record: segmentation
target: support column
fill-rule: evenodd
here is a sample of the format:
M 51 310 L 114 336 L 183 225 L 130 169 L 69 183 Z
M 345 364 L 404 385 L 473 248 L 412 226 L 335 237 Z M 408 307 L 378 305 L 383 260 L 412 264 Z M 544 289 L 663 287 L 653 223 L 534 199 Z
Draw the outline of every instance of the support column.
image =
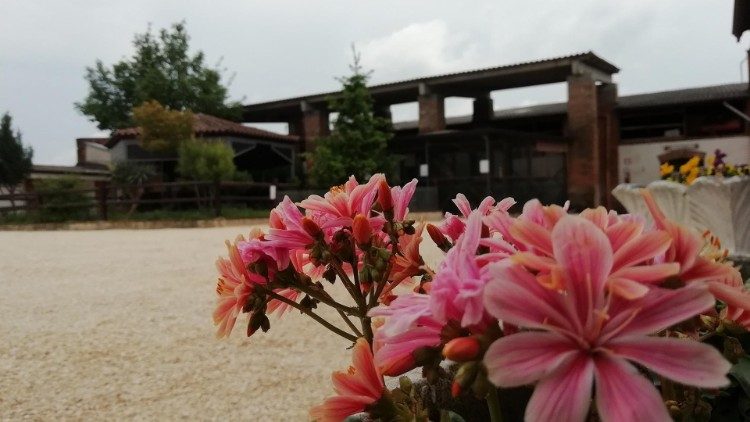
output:
M 583 208 L 601 204 L 602 195 L 600 183 L 600 167 L 598 140 L 597 88 L 594 80 L 586 75 L 568 76 L 567 135 L 571 138 L 567 161 L 567 185 L 568 197 L 573 208 L 579 210 Z
M 328 111 L 314 108 L 307 103 L 303 101 L 301 105 L 302 111 L 302 136 L 304 140 L 304 144 L 305 152 L 310 152 L 314 150 L 315 146 L 315 140 L 321 137 L 327 136 L 330 132 L 329 127 L 329 115 Z
M 619 156 L 618 152 L 620 136 L 619 118 L 615 110 L 618 96 L 617 91 L 617 85 L 612 83 L 603 83 L 597 87 L 597 100 L 599 133 L 601 182 L 602 189 L 604 190 L 602 197 L 603 204 L 610 209 L 616 206 L 618 203 L 612 194 L 612 190 L 616 187 L 619 182 Z
M 418 105 L 419 107 L 419 133 L 427 133 L 444 130 L 446 126 L 445 122 L 444 103 L 444 97 L 439 94 L 431 92 L 423 83 L 419 89 Z
M 472 122 L 476 125 L 486 125 L 494 118 L 494 110 L 493 101 L 489 92 L 475 98 L 473 102 L 473 113 Z

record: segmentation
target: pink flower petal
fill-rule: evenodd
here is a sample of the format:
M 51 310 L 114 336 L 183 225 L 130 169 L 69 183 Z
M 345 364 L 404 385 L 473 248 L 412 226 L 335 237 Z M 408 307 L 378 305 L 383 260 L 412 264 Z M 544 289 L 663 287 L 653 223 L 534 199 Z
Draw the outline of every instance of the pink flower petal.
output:
M 750 293 L 741 286 L 733 286 L 717 282 L 708 283 L 709 291 L 718 299 L 730 306 L 745 310 L 750 310 Z
M 487 311 L 501 321 L 530 328 L 548 328 L 547 322 L 562 327 L 569 327 L 579 321 L 575 318 L 571 319 L 560 305 L 559 293 L 541 286 L 533 275 L 521 267 L 505 261 L 495 264 L 491 264 L 489 268 L 490 280 L 484 290 L 484 304 Z
M 372 403 L 372 399 L 366 396 L 335 396 L 327 399 L 321 404 L 310 409 L 309 413 L 310 419 L 319 422 L 340 422 L 344 420 L 349 416 L 362 412 L 368 405 Z
M 693 341 L 673 338 L 633 336 L 634 337 L 619 338 L 607 344 L 607 348 L 611 349 L 617 355 L 636 362 L 665 377 L 683 384 L 704 388 L 719 388 L 728 385 L 729 381 L 726 375 L 732 365 L 713 347 Z
M 517 219 L 510 229 L 510 232 L 515 240 L 522 242 L 528 247 L 532 247 L 538 251 L 546 255 L 552 255 L 552 242 L 549 230 L 540 225 L 528 220 Z
M 713 306 L 715 302 L 714 297 L 710 294 L 705 286 L 697 284 L 674 290 L 653 288 L 647 296 L 637 301 L 630 302 L 629 306 L 637 313 L 635 318 L 623 327 L 618 326 L 618 318 L 614 318 L 606 323 L 602 335 L 606 337 L 617 331 L 619 335 L 646 335 L 654 333 L 699 314 Z
M 564 421 L 568 422 L 585 421 L 590 406 L 594 367 L 593 360 L 582 353 L 567 365 L 561 368 L 553 375 L 541 381 L 536 387 L 527 406 L 525 414 L 525 421 L 532 422 Z
M 623 298 L 630 300 L 640 298 L 647 294 L 649 290 L 647 286 L 638 282 L 625 278 L 610 278 L 609 283 L 609 288 L 611 292 Z
M 612 246 L 613 250 L 617 250 L 630 240 L 639 236 L 643 230 L 643 225 L 635 222 L 627 221 L 622 220 L 608 227 L 605 232 L 609 239 Z
M 624 278 L 644 283 L 653 283 L 658 284 L 670 277 L 678 274 L 680 269 L 679 264 L 675 263 L 666 263 L 664 264 L 657 264 L 627 267 L 626 267 L 612 273 L 611 278 Z
M 613 270 L 641 263 L 658 255 L 665 252 L 669 247 L 672 241 L 668 233 L 663 231 L 653 231 L 634 238 L 629 241 L 616 250 L 613 257 Z
M 601 308 L 603 304 L 606 281 L 612 267 L 613 258 L 611 246 L 608 239 L 601 230 L 588 220 L 575 216 L 565 216 L 557 223 L 552 232 L 552 240 L 554 247 L 554 256 L 570 284 L 566 286 L 574 303 L 581 321 L 588 321 L 594 308 Z
M 504 337 L 497 340 L 490 346 L 485 355 L 484 362 L 488 372 L 488 378 L 493 384 L 503 387 L 514 387 L 532 383 L 549 375 L 562 365 L 580 353 L 572 342 L 564 336 L 549 332 L 523 332 Z
M 684 270 L 680 276 L 681 280 L 688 282 L 704 281 L 715 282 L 721 282 L 721 283 L 734 286 L 743 284 L 739 271 L 730 265 L 725 263 L 717 263 L 703 257 L 697 257 L 692 267 Z
M 645 421 L 653 422 L 666 421 L 672 421 L 661 398 L 655 387 L 631 365 L 622 359 L 609 356 L 598 356 L 596 360 L 595 370 L 596 378 L 596 402 L 599 415 L 604 422 Z

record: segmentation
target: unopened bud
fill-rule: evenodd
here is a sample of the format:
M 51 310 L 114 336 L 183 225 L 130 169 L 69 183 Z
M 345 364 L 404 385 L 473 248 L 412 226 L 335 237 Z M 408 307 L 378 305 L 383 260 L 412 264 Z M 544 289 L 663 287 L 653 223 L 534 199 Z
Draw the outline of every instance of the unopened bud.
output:
M 352 231 L 355 240 L 358 245 L 369 245 L 372 235 L 372 231 L 368 220 L 365 216 L 361 214 L 357 214 L 353 220 Z
M 320 227 L 311 219 L 307 217 L 303 217 L 301 221 L 302 226 L 306 233 L 316 239 L 320 239 L 323 237 L 323 233 Z
M 387 183 L 385 179 L 381 179 L 378 188 L 377 201 L 381 208 L 383 212 L 388 212 L 392 211 L 393 207 L 392 198 L 390 188 Z
M 427 224 L 427 231 L 430 237 L 433 241 L 441 250 L 446 251 L 452 246 L 444 234 L 440 230 L 438 227 L 432 224 Z
M 448 359 L 457 362 L 466 362 L 474 360 L 479 356 L 481 346 L 478 340 L 474 337 L 459 337 L 448 342 L 443 349 L 443 355 Z
M 462 387 L 461 389 L 461 385 L 457 382 L 454 381 L 451 386 L 451 396 L 454 398 L 458 397 L 461 393 Z
M 412 381 L 407 377 L 403 376 L 399 378 L 399 385 L 401 390 L 408 394 L 411 392 L 413 385 Z

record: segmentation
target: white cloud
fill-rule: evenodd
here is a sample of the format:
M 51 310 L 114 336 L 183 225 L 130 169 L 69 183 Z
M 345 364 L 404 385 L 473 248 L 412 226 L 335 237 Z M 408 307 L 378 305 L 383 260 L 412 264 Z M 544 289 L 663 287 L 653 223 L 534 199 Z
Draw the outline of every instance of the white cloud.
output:
M 451 31 L 444 20 L 432 20 L 430 21 L 410 24 L 387 35 L 357 44 L 362 57 L 362 64 L 365 69 L 374 69 L 373 82 L 384 82 L 407 78 L 412 78 L 460 70 L 469 69 L 477 63 L 478 48 L 466 35 L 456 31 Z

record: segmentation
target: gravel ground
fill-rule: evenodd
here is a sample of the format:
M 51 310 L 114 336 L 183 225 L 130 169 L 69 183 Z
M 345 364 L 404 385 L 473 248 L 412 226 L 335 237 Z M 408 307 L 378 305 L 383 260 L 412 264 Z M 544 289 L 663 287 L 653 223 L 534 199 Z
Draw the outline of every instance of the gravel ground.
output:
M 346 341 L 295 312 L 271 321 L 271 331 L 244 338 L 244 317 L 239 320 L 234 334 L 227 340 L 216 341 L 211 316 L 214 304 L 215 277 L 214 260 L 225 252 L 223 241 L 248 230 L 238 227 L 191 229 L 8 232 L 0 232 L 0 419 L 19 420 L 85 419 L 306 420 L 307 409 L 331 394 L 330 373 L 349 364 Z M 441 254 L 427 239 L 427 262 L 434 264 Z M 321 312 L 333 321 L 337 314 Z

